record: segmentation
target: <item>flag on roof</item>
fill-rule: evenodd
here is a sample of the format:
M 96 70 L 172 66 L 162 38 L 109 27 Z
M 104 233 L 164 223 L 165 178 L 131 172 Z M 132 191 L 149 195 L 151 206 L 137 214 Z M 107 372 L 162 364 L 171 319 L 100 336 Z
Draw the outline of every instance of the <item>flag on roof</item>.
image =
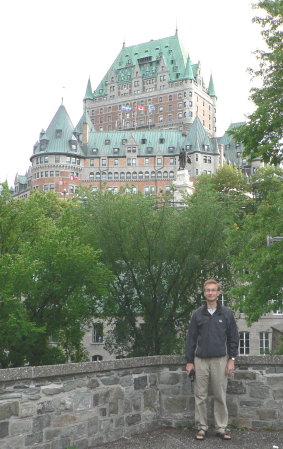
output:
M 155 106 L 153 105 L 148 105 L 148 109 L 151 110 L 155 110 Z
M 138 110 L 142 110 L 140 111 L 145 110 L 145 107 L 141 105 L 137 105 L 136 108 Z
M 132 108 L 129 106 L 122 105 L 121 110 L 130 111 Z

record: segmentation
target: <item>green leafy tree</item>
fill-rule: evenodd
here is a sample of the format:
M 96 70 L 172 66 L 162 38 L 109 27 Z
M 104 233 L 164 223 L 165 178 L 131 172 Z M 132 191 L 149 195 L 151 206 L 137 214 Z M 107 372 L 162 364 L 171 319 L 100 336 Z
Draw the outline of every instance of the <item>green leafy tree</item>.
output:
M 61 363 L 67 360 L 80 361 L 86 357 L 81 343 L 85 329 L 100 305 L 101 298 L 105 293 L 110 274 L 100 261 L 100 252 L 80 240 L 80 215 L 73 213 L 77 203 L 59 201 L 55 195 L 45 195 L 36 193 L 26 200 L 15 200 L 4 197 L 0 197 L 0 213 L 1 217 L 0 236 L 0 307 L 2 308 L 0 334 L 0 358 L 2 367 L 17 366 L 28 364 L 36 365 L 54 363 Z M 56 346 L 49 346 L 48 338 L 55 335 L 58 341 Z
M 266 44 L 266 49 L 261 51 L 256 52 L 259 62 L 259 66 L 258 70 L 250 70 L 252 75 L 261 80 L 261 87 L 255 87 L 251 89 L 251 98 L 255 104 L 256 108 L 254 112 L 248 117 L 247 123 L 231 130 L 230 132 L 237 141 L 241 141 L 244 145 L 244 154 L 251 159 L 259 157 L 264 161 L 278 166 L 282 160 L 283 113 L 283 35 L 282 31 L 283 19 L 283 0 L 263 0 L 258 2 L 257 8 L 264 10 L 265 14 L 264 17 L 255 17 L 254 21 L 263 27 L 262 35 Z
M 232 292 L 237 302 L 239 309 L 244 312 L 249 323 L 257 320 L 264 314 L 271 310 L 282 309 L 283 293 L 283 239 L 267 246 L 267 236 L 283 236 L 283 173 L 273 169 L 274 176 L 272 176 L 272 168 L 267 168 L 256 175 L 253 179 L 259 193 L 259 200 L 256 209 L 251 213 L 246 215 L 241 227 L 236 226 L 231 233 L 231 245 L 233 249 L 233 264 L 235 272 L 236 287 L 233 288 Z
M 222 244 L 225 237 L 226 217 L 221 205 L 217 201 L 215 192 L 210 191 L 209 195 L 199 195 L 198 199 L 188 201 L 188 207 L 181 209 L 171 207 L 164 197 L 158 199 L 140 195 L 117 195 L 109 193 L 86 194 L 84 198 L 85 224 L 85 240 L 102 249 L 102 261 L 109 266 L 115 277 L 112 286 L 111 294 L 107 297 L 104 306 L 105 317 L 111 317 L 113 331 L 108 342 L 109 349 L 119 355 L 138 356 L 179 352 L 183 350 L 184 334 L 191 312 L 201 301 L 200 291 L 203 280 L 208 276 L 225 277 L 226 246 Z

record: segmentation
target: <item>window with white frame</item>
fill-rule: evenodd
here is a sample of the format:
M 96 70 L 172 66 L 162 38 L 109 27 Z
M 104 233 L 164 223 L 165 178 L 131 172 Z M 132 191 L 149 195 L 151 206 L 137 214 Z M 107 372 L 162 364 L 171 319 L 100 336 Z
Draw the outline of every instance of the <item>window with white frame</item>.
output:
M 95 322 L 97 323 L 93 323 L 93 342 L 96 343 L 103 343 L 103 323 Z
M 240 338 L 239 345 L 239 354 L 242 355 L 248 355 L 250 351 L 250 333 L 246 331 L 242 331 L 240 332 L 239 333 L 239 340 Z
M 263 355 L 268 354 L 269 352 L 269 332 L 261 332 L 259 333 L 260 345 L 260 354 Z

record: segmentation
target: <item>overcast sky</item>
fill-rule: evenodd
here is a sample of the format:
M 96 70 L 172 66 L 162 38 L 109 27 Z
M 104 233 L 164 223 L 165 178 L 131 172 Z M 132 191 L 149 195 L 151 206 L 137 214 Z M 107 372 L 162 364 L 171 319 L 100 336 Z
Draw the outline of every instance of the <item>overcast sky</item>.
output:
M 222 136 L 230 123 L 245 120 L 245 114 L 252 112 L 254 106 L 247 100 L 252 83 L 246 67 L 256 66 L 255 50 L 263 47 L 259 26 L 251 22 L 256 13 L 249 0 L 176 0 L 172 2 L 157 0 L 143 0 L 137 3 L 129 0 L 110 0 L 102 2 L 93 0 L 3 0 L 0 7 L 1 21 L 0 33 L 1 51 L 1 78 L 0 89 L 1 135 L 0 183 L 6 179 L 12 186 L 16 173 L 24 175 L 29 166 L 34 144 L 38 139 L 41 128 L 46 129 L 61 103 L 61 97 L 72 121 L 75 126 L 82 115 L 83 98 L 89 76 L 94 90 L 122 48 L 123 42 L 129 46 L 174 35 L 177 26 L 180 40 L 189 53 L 192 63 L 200 61 L 206 86 L 212 72 L 217 98 L 217 135 Z

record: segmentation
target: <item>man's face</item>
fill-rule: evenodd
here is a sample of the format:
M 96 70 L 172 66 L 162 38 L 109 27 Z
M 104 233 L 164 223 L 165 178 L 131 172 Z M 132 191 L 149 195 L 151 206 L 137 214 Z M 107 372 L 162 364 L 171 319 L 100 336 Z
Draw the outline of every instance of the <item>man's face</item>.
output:
M 212 283 L 206 285 L 204 291 L 204 295 L 207 301 L 212 303 L 216 301 L 217 301 L 218 297 L 220 293 L 216 284 Z

